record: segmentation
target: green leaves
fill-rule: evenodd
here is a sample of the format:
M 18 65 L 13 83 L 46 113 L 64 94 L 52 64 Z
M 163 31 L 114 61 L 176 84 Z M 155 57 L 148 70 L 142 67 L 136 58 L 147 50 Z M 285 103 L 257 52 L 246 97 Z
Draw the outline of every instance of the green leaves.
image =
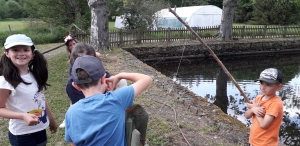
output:
M 27 11 L 31 18 L 35 18 L 40 19 L 54 26 L 69 26 L 74 23 L 82 29 L 86 29 L 91 26 L 90 25 L 91 15 L 90 9 L 88 6 L 87 1 L 73 0 L 67 0 L 69 1 L 63 0 L 30 0 L 32 1 L 27 0 L 24 5 L 24 9 Z

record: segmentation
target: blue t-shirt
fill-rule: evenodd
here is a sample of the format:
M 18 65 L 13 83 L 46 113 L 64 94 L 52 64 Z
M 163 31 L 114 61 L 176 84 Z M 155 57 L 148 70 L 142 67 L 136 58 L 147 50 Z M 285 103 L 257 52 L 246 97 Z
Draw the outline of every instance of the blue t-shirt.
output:
M 75 89 L 72 85 L 73 80 L 70 78 L 72 77 L 70 77 L 67 82 L 66 88 L 66 92 L 71 101 L 72 104 L 74 104 L 81 99 L 85 98 L 84 94 L 80 91 L 79 92 L 76 88 Z M 106 78 L 109 78 L 111 76 L 106 70 Z
M 70 107 L 67 112 L 65 119 L 66 123 L 65 134 L 65 140 L 68 142 L 73 142 L 77 146 L 122 146 L 126 145 L 125 136 L 125 115 L 126 109 L 132 105 L 134 97 L 134 90 L 132 86 L 128 86 L 126 87 L 120 88 L 113 92 L 110 91 L 104 94 L 96 94 L 86 98 L 82 99 Z

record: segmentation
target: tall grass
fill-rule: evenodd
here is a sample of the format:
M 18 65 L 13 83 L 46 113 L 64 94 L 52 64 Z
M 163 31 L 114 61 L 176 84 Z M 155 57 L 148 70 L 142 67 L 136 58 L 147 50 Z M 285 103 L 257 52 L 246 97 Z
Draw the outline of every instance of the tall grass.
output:
M 15 31 L 18 30 L 24 30 L 27 26 L 27 21 L 1 21 L 0 26 L 0 33 L 5 33 L 9 34 L 11 32 L 9 31 L 10 29 Z
M 1 21 L 0 24 L 0 44 L 2 47 L 4 43 L 6 38 L 11 34 L 25 34 L 31 38 L 35 44 L 58 43 L 63 42 L 63 37 L 69 33 L 69 28 L 61 27 L 61 26 L 53 28 L 52 28 L 47 24 L 41 21 L 37 21 L 17 20 L 7 20 L 5 21 Z M 117 30 L 117 28 L 114 28 L 114 22 L 109 22 L 109 30 Z
M 31 38 L 35 44 L 55 43 L 62 42 L 63 42 L 63 36 L 65 36 L 70 31 L 66 28 L 62 27 L 57 27 L 53 28 L 47 24 L 41 21 L 33 21 L 20 20 L 16 21 L 1 21 L 0 30 L 0 41 L 1 47 L 4 43 L 6 38 L 11 34 L 25 34 Z M 8 25 L 9 27 L 10 25 L 11 31 L 10 32 Z

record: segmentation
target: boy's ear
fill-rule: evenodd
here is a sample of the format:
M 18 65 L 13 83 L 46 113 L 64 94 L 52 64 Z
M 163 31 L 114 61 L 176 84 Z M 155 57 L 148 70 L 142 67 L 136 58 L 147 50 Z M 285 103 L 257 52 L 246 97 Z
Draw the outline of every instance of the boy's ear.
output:
M 281 84 L 279 84 L 277 88 L 277 91 L 282 89 L 283 85 Z
M 74 82 L 72 82 L 72 86 L 79 91 L 81 91 L 81 88 L 77 86 Z
M 100 79 L 100 83 L 102 84 L 106 84 L 105 80 L 106 74 L 106 72 Z

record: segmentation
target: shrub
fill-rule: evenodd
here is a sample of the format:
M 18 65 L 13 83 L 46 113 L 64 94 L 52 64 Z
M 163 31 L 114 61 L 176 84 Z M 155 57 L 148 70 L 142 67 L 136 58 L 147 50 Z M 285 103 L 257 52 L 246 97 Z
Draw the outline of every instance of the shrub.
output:
M 31 38 L 35 44 L 40 44 L 53 43 L 57 43 L 62 42 L 63 44 L 63 38 L 67 33 L 68 35 L 68 29 L 63 27 L 59 27 L 53 28 L 53 29 L 52 33 L 50 29 L 48 26 L 43 25 L 43 26 L 32 27 L 28 27 L 22 30 L 20 30 L 12 31 L 12 34 L 25 34 Z M 9 35 L 8 33 L 0 33 L 0 40 L 1 46 L 3 46 L 6 39 Z

